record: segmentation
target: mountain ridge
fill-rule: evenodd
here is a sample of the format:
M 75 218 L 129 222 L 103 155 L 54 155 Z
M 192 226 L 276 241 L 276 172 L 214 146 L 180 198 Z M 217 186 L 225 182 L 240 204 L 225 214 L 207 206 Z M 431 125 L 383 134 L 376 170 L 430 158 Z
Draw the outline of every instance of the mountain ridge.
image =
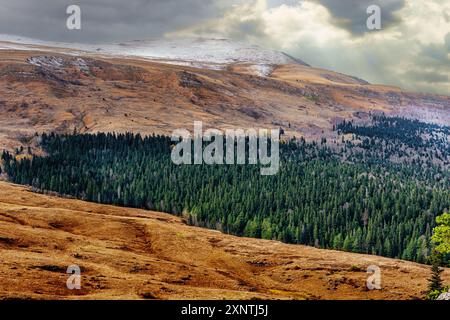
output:
M 45 41 L 8 35 L 0 35 L 0 49 L 17 48 L 28 49 L 36 49 L 36 47 L 53 48 L 66 51 L 66 53 L 78 54 L 83 53 L 121 57 L 139 58 L 154 61 L 164 61 L 165 63 L 195 66 L 216 69 L 222 69 L 231 64 L 241 64 L 272 65 L 293 63 L 308 66 L 305 62 L 280 51 L 265 49 L 257 45 L 249 45 L 242 42 L 233 41 L 226 39 L 204 38 L 151 39 L 143 40 L 134 40 L 125 42 L 98 44 L 66 43 Z

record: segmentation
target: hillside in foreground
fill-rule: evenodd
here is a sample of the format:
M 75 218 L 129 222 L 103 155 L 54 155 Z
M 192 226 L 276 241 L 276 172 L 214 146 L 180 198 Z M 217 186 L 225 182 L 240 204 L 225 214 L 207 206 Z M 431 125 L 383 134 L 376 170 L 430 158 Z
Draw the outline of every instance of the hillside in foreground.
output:
M 167 214 L 95 204 L 32 193 L 28 188 L 0 182 L 0 253 L 2 260 L 0 267 L 1 280 L 0 299 L 78 299 L 138 299 L 145 298 L 168 299 L 354 299 L 411 299 L 422 298 L 426 290 L 429 267 L 415 263 L 373 256 L 325 250 L 271 241 L 234 237 L 214 231 L 187 226 L 181 219 Z M 66 267 L 76 264 L 82 268 L 82 290 L 72 292 L 66 288 Z M 366 289 L 366 268 L 370 265 L 380 266 L 382 274 L 382 290 L 370 291 Z M 450 269 L 444 271 L 444 279 L 448 282 L 450 278 Z

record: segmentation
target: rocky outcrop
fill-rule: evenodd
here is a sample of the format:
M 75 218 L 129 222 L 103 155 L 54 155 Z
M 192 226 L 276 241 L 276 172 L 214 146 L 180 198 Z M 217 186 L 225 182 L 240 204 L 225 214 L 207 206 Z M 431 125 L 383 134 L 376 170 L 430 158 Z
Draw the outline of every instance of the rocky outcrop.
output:
M 437 299 L 437 300 L 441 300 L 450 301 L 450 291 L 446 293 L 442 293 Z

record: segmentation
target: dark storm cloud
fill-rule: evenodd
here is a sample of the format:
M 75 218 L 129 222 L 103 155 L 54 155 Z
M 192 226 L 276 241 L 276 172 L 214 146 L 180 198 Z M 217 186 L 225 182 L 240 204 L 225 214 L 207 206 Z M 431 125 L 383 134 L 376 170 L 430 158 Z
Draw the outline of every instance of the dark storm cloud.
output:
M 448 33 L 445 38 L 445 42 L 446 46 L 448 52 L 450 53 L 450 33 Z
M 226 28 L 226 37 L 232 40 L 238 41 L 242 41 L 246 42 L 251 43 L 256 39 L 263 40 L 268 36 L 265 32 L 267 26 L 265 21 L 258 16 L 250 18 L 246 18 L 245 20 L 241 20 L 238 18 L 233 19 L 227 23 Z M 208 30 L 203 34 L 208 35 Z
M 222 16 L 235 4 L 252 3 L 254 0 L 0 0 L 0 33 L 14 34 L 47 40 L 93 42 L 161 37 L 165 33 L 195 25 L 207 20 L 213 20 Z M 326 7 L 332 16 L 332 24 L 347 29 L 353 34 L 360 35 L 368 31 L 366 27 L 367 14 L 366 10 L 369 5 L 376 4 L 382 8 L 382 21 L 384 29 L 400 20 L 394 13 L 404 6 L 406 0 L 308 0 L 317 2 Z M 80 5 L 82 12 L 82 30 L 77 31 L 69 30 L 64 26 L 67 18 L 66 10 L 67 6 L 72 4 Z M 246 30 L 255 35 L 261 32 L 257 20 L 235 28 L 241 31 L 243 40 L 247 37 Z M 283 4 L 290 5 L 297 5 L 302 2 L 298 0 L 266 0 L 269 8 L 276 7 Z M 239 34 L 233 35 L 238 38 Z
M 266 36 L 264 30 L 266 26 L 264 22 L 260 19 L 254 18 L 256 19 L 251 19 L 243 21 L 239 21 L 238 23 L 234 24 L 232 29 L 229 33 L 231 38 L 237 40 L 244 40 L 248 38 L 255 37 L 260 37 L 262 38 Z
M 312 0 L 319 3 L 328 9 L 332 17 L 331 22 L 338 27 L 343 28 L 355 35 L 361 35 L 369 31 L 366 24 L 368 16 L 367 12 L 367 8 L 372 5 L 377 5 L 381 8 L 382 28 L 385 29 L 401 21 L 396 12 L 405 6 L 405 0 Z
M 420 54 L 419 58 L 420 62 L 423 67 L 432 67 L 441 69 L 450 69 L 450 60 L 449 56 L 450 50 L 450 32 L 445 37 L 443 43 L 434 44 L 422 45 Z
M 154 37 L 161 37 L 164 33 L 169 32 L 201 22 L 207 19 L 213 19 L 219 17 L 234 4 L 242 2 L 241 0 L 215 0 L 209 1 L 199 0 L 79 0 L 0 0 L 0 33 L 13 34 L 46 40 L 63 41 L 97 42 L 119 40 L 139 39 Z M 67 30 L 66 25 L 66 7 L 73 4 L 80 5 L 82 14 L 82 30 Z
M 449 12 L 445 12 L 443 13 L 444 17 L 444 18 L 447 23 L 450 22 L 450 13 Z

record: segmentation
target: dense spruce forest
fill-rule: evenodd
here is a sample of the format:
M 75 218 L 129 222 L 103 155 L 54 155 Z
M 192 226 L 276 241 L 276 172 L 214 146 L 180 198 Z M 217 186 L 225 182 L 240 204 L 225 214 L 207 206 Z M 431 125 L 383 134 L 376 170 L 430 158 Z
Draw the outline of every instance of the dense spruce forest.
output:
M 159 136 L 144 137 L 132 134 L 59 135 L 45 134 L 38 136 L 47 156 L 15 157 L 30 151 L 20 149 L 14 155 L 4 151 L 2 155 L 4 169 L 12 182 L 31 186 L 37 191 L 53 191 L 89 201 L 168 212 L 185 217 L 190 224 L 212 228 L 235 235 L 280 240 L 286 242 L 425 262 L 430 252 L 430 240 L 436 217 L 450 208 L 449 138 L 450 128 L 399 118 L 375 116 L 369 124 L 342 123 L 336 127 L 337 140 L 307 143 L 304 139 L 290 139 L 280 146 L 281 169 L 275 176 L 261 176 L 259 165 L 173 165 L 170 155 L 174 144 L 169 137 Z

